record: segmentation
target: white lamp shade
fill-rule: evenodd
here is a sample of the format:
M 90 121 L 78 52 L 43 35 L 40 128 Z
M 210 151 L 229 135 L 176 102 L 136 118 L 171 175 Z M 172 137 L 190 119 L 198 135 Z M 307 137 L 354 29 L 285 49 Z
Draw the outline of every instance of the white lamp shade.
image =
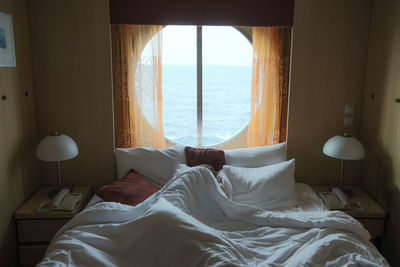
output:
M 338 135 L 329 139 L 325 144 L 323 148 L 323 153 L 331 157 L 339 159 L 348 160 L 358 160 L 364 158 L 365 154 L 364 148 L 360 141 L 353 137 L 347 137 Z
M 79 153 L 77 145 L 73 139 L 65 135 L 57 135 L 53 136 L 48 136 L 41 140 L 37 147 L 36 156 L 39 159 L 45 161 L 61 161 L 71 159 L 77 156 Z

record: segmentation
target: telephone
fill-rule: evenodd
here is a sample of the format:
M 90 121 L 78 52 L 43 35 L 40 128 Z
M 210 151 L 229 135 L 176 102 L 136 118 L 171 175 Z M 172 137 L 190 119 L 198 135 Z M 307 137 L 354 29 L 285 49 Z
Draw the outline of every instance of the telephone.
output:
M 350 209 L 350 203 L 346 195 L 338 188 L 332 188 L 332 192 L 322 192 L 319 194 L 322 199 L 329 208 L 330 210 L 339 209 Z
M 53 202 L 52 209 L 53 210 L 55 210 L 72 211 L 80 201 L 82 196 L 81 193 L 70 193 L 70 189 L 62 189 L 55 197 Z

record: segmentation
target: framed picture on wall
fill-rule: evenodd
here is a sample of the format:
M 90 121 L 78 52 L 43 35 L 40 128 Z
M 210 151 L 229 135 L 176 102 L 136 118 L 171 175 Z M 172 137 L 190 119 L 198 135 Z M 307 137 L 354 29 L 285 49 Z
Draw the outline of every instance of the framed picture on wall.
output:
M 15 67 L 16 65 L 15 55 L 14 40 L 13 34 L 12 15 L 5 13 L 0 11 L 0 67 Z

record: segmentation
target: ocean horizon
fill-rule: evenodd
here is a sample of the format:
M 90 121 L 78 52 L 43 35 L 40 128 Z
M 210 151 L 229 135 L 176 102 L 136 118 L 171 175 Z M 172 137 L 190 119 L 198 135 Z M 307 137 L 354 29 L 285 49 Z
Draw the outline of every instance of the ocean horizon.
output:
M 208 146 L 217 144 L 228 140 L 240 132 L 248 124 L 250 113 L 251 85 L 251 66 L 233 66 L 207 65 L 203 67 L 203 145 Z M 163 107 L 163 125 L 165 137 L 176 143 L 193 146 L 197 146 L 197 77 L 196 66 L 192 65 L 163 65 L 162 77 Z

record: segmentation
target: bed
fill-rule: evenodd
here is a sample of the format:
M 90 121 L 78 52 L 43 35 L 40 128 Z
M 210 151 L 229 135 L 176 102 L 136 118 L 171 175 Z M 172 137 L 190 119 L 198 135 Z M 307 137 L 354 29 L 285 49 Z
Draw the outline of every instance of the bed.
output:
M 388 266 L 387 262 L 369 241 L 370 235 L 358 221 L 341 211 L 329 211 L 307 184 L 295 183 L 294 174 L 295 160 L 287 160 L 285 143 L 270 147 L 225 151 L 222 165 L 220 152 L 204 150 L 189 160 L 187 152 L 185 159 L 184 148 L 178 146 L 160 151 L 147 148 L 123 149 L 116 151 L 118 178 L 124 179 L 124 174 L 133 168 L 154 185 L 158 185 L 160 189 L 139 204 L 133 206 L 110 201 L 94 196 L 84 210 L 59 230 L 48 248 L 45 257 L 37 266 L 249 266 Z M 193 166 L 193 159 L 217 167 L 211 170 L 203 166 Z M 221 166 L 219 172 L 214 170 Z

